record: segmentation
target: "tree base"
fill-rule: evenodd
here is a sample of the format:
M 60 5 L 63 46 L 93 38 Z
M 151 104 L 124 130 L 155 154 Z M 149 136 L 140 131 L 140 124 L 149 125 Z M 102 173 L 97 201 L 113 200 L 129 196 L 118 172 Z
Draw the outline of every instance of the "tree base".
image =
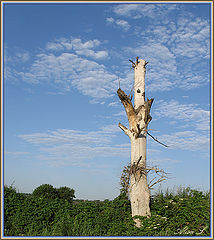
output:
M 134 219 L 135 225 L 135 227 L 140 228 L 142 225 L 142 223 L 140 219 Z

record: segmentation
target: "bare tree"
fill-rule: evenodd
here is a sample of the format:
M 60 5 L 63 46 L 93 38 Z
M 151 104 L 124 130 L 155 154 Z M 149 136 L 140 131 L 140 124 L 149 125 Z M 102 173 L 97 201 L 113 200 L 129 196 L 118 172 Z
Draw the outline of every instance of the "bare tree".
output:
M 153 98 L 145 100 L 145 75 L 147 62 L 144 60 L 137 57 L 135 62 L 129 60 L 132 64 L 134 71 L 134 107 L 132 101 L 132 96 L 127 96 L 124 91 L 119 88 L 117 91 L 118 96 L 120 99 L 125 109 L 128 118 L 129 124 L 129 129 L 120 123 L 119 122 L 119 126 L 125 133 L 130 139 L 131 145 L 131 163 L 126 170 L 128 176 L 124 177 L 125 180 L 128 181 L 130 202 L 131 201 L 132 216 L 144 216 L 151 217 L 150 206 L 150 188 L 147 179 L 147 173 L 152 170 L 155 170 L 155 168 L 147 168 L 146 163 L 146 142 L 147 134 L 153 138 L 156 141 L 163 145 L 164 145 L 152 136 L 148 131 L 148 125 L 152 118 L 150 115 L 150 110 L 154 99 Z M 139 228 L 141 224 L 139 219 L 135 219 L 136 225 Z M 150 184 L 154 185 L 157 182 L 163 181 L 163 175 L 162 178 Z

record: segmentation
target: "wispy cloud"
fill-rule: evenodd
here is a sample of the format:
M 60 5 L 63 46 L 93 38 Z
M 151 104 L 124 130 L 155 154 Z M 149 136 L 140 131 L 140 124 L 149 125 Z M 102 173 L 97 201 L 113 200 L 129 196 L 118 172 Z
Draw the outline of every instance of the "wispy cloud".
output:
M 182 125 L 181 126 L 189 128 L 192 127 L 197 130 L 204 130 L 208 131 L 210 127 L 210 112 L 209 110 L 205 110 L 201 108 L 196 104 L 181 104 L 177 101 L 176 100 L 172 100 L 168 102 L 161 100 L 155 105 L 154 115 L 158 117 L 159 118 L 165 118 L 169 120 L 171 119 L 176 120 L 180 125 L 180 121 L 182 121 Z
M 183 18 L 178 19 L 177 24 L 176 30 L 172 33 L 171 37 L 170 42 L 172 45 L 172 51 L 178 56 L 191 58 L 200 56 L 200 58 L 205 58 L 209 57 L 209 39 L 210 29 L 209 24 L 207 21 L 200 18 L 192 18 L 188 19 L 183 17 Z
M 112 124 L 93 131 L 80 131 L 69 129 L 62 129 L 52 130 L 30 134 L 22 134 L 18 137 L 27 143 L 34 145 L 37 149 L 37 158 L 47 161 L 50 164 L 55 166 L 66 165 L 84 166 L 88 167 L 93 163 L 95 158 L 105 159 L 107 157 L 125 157 L 130 156 L 130 144 L 115 144 L 114 140 L 121 131 L 116 124 Z M 203 152 L 208 150 L 209 146 L 209 135 L 207 130 L 208 126 L 204 122 L 208 123 L 207 119 L 209 115 L 208 111 L 199 108 L 195 105 L 187 104 L 185 105 L 179 104 L 175 100 L 168 103 L 161 101 L 154 113 L 158 117 L 173 119 L 189 124 L 188 130 L 173 132 L 173 131 L 169 134 L 159 134 L 155 136 L 162 142 L 163 142 L 169 146 L 169 150 L 182 150 Z M 151 141 L 148 153 L 156 156 L 159 150 L 155 148 L 157 142 Z
M 31 154 L 28 152 L 19 152 L 21 151 L 17 152 L 18 151 L 14 152 L 7 151 L 6 154 L 6 155 L 15 156 L 15 157 L 18 156 Z
M 30 53 L 28 51 L 19 49 L 17 50 L 16 48 L 14 55 L 10 54 L 11 52 L 8 48 L 7 46 L 5 49 L 6 58 L 5 56 L 4 61 L 5 59 L 6 63 L 8 62 L 13 65 L 19 64 L 22 63 L 26 63 L 30 58 Z
M 101 126 L 101 130 L 107 133 L 116 133 L 121 131 L 121 129 L 119 129 L 119 127 L 115 124 L 111 124 L 109 125 L 106 126 L 102 127 Z
M 115 23 L 123 29 L 123 30 L 128 31 L 130 27 L 130 26 L 127 21 L 119 19 L 118 20 L 117 19 Z
M 107 25 L 108 24 L 112 24 L 117 27 L 121 28 L 122 30 L 127 31 L 129 30 L 131 26 L 129 24 L 126 20 L 118 19 L 115 20 L 114 18 L 110 17 L 108 18 L 106 18 Z
M 157 122 L 162 119 L 169 124 L 171 123 L 175 128 L 170 127 L 171 134 L 160 134 L 160 133 L 156 135 L 157 139 L 162 142 L 169 146 L 169 149 L 176 149 L 192 151 L 208 151 L 210 142 L 209 130 L 210 128 L 210 111 L 201 108 L 196 104 L 182 104 L 175 100 L 167 101 L 161 100 L 155 104 L 153 110 L 153 115 Z M 154 144 L 152 141 L 152 145 Z
M 208 134 L 200 134 L 199 132 L 195 131 L 181 131 L 179 132 L 178 132 L 170 134 L 165 134 L 158 137 L 159 140 L 163 142 L 170 147 L 168 148 L 170 149 L 177 149 L 191 151 L 208 151 L 210 144 L 210 140 Z
M 110 107 L 118 107 L 119 106 L 119 102 L 111 102 L 107 105 Z
M 138 44 L 140 45 L 135 48 L 131 47 L 129 47 L 123 50 L 127 52 L 127 54 L 128 54 L 136 56 L 141 56 L 149 62 L 147 69 L 147 73 L 146 78 L 148 82 L 147 89 L 150 91 L 165 91 L 174 88 L 175 81 L 174 77 L 177 75 L 176 58 L 174 54 L 165 46 L 159 43 L 151 42 L 150 43 Z
M 30 55 L 29 52 L 25 51 L 23 52 L 21 52 L 17 53 L 15 57 L 16 57 L 17 61 L 19 61 L 23 62 L 23 63 L 28 61 L 30 59 Z
M 95 51 L 94 49 L 102 44 L 101 43 L 100 41 L 96 39 L 94 40 L 90 40 L 83 42 L 82 41 L 80 38 L 71 38 L 69 39 L 63 38 L 55 41 L 49 42 L 48 42 L 46 46 L 46 50 L 51 51 L 73 51 L 75 54 L 83 56 L 90 57 L 94 59 L 104 59 L 108 57 L 108 52 L 105 50 Z
M 169 12 L 179 7 L 175 4 L 150 4 L 146 3 L 144 4 L 140 3 L 142 4 L 122 4 L 114 7 L 113 10 L 117 15 L 122 16 L 130 17 L 131 18 L 136 19 L 144 17 L 155 18 L 159 18 L 163 17 Z
M 115 82 L 118 77 L 112 73 L 108 71 L 104 65 L 100 64 L 95 61 L 80 56 L 75 53 L 67 52 L 65 51 L 56 53 L 51 51 L 46 50 L 41 53 L 36 55 L 33 62 L 28 69 L 23 69 L 20 71 L 19 69 L 7 68 L 6 77 L 8 79 L 15 78 L 31 84 L 43 84 L 45 83 L 50 85 L 54 88 L 58 90 L 59 93 L 64 93 L 71 90 L 71 88 L 75 88 L 79 90 L 82 94 L 89 96 L 95 99 L 104 99 L 112 96 L 112 92 L 116 89 L 117 83 Z M 104 50 L 93 54 L 88 48 L 84 50 L 76 50 L 76 52 L 84 51 L 84 55 L 98 54 L 100 56 L 105 54 Z M 96 44 L 92 42 L 88 42 L 86 45 L 91 47 Z
M 178 4 L 152 4 L 144 3 L 142 4 L 123 4 L 113 7 L 113 13 L 125 19 L 135 19 L 134 24 L 132 20 L 130 23 L 131 29 L 135 29 L 132 36 L 136 36 L 138 40 L 137 43 L 130 47 L 124 47 L 122 51 L 126 52 L 128 56 L 140 56 L 148 61 L 149 61 L 147 77 L 148 81 L 148 91 L 167 91 L 176 88 L 180 88 L 188 90 L 202 86 L 209 82 L 210 33 L 210 24 L 208 20 L 200 17 L 196 17 L 188 12 L 184 5 Z M 145 18 L 148 24 L 140 25 L 139 18 Z M 113 17 L 108 19 L 114 22 Z
M 122 61 L 127 60 L 132 56 L 138 56 L 148 61 L 146 78 L 148 92 L 163 91 L 169 91 L 175 88 L 179 88 L 188 90 L 202 86 L 209 82 L 209 24 L 207 20 L 179 13 L 177 17 L 172 20 L 170 14 L 175 10 L 179 9 L 180 5 L 170 4 L 148 4 L 122 4 L 113 7 L 114 17 L 110 16 L 106 18 L 106 23 L 119 27 L 126 31 L 133 29 L 138 26 L 138 40 L 130 46 L 121 45 L 121 50 L 117 50 L 116 56 Z M 124 90 L 131 90 L 133 83 L 133 71 L 127 71 L 128 65 L 120 67 L 119 72 L 109 68 L 104 60 L 109 60 L 113 51 L 107 50 L 103 41 L 96 39 L 84 40 L 80 38 L 69 37 L 71 38 L 61 38 L 48 42 L 43 50 L 29 60 L 29 54 L 25 52 L 14 54 L 24 61 L 28 61 L 28 68 L 12 66 L 10 62 L 7 65 L 5 78 L 15 80 L 20 79 L 31 84 L 40 84 L 45 83 L 50 85 L 60 94 L 68 92 L 73 88 L 77 89 L 82 94 L 91 97 L 90 103 L 104 103 L 105 98 L 111 98 L 115 93 L 118 87 L 118 81 L 120 78 L 121 86 Z M 133 18 L 137 19 L 145 16 L 152 20 L 148 26 L 132 25 L 134 20 L 129 22 L 124 19 Z M 153 23 L 154 17 L 160 20 Z M 116 17 L 124 17 L 123 20 Z
M 91 159 L 93 163 L 93 158 L 99 157 L 101 158 L 110 157 L 127 156 L 129 153 L 129 149 L 127 146 L 119 145 L 113 145 L 112 142 L 116 132 L 118 131 L 115 126 L 110 125 L 97 131 L 87 132 L 83 131 L 79 131 L 68 129 L 59 129 L 42 133 L 26 134 L 19 135 L 20 138 L 26 142 L 34 145 L 38 147 L 39 153 L 38 157 L 43 160 L 47 160 L 50 164 L 59 165 L 83 165 L 87 166 L 87 161 Z
M 151 24 L 149 29 L 142 31 L 143 40 L 138 42 L 138 46 L 125 48 L 123 49 L 130 55 L 139 55 L 148 61 L 149 61 L 147 77 L 149 81 L 148 86 L 148 91 L 163 91 L 175 88 L 181 88 L 187 90 L 200 87 L 208 83 L 210 78 L 209 73 L 209 33 L 209 23 L 205 20 L 198 18 L 191 18 L 189 19 L 183 18 L 185 24 L 179 21 L 166 24 Z
M 169 165 L 173 163 L 173 164 L 175 163 L 179 163 L 183 161 L 171 158 L 167 158 L 161 157 L 160 159 L 160 152 L 158 157 L 158 154 L 155 154 L 157 155 L 151 157 L 151 161 L 149 158 L 148 160 L 148 164 L 147 162 L 148 167 L 160 166 L 158 165 L 162 164 L 161 165 L 164 163 L 168 163 L 166 164 Z
M 114 18 L 110 17 L 108 17 L 107 19 L 106 17 L 106 22 L 110 24 L 114 23 L 115 22 Z
M 44 49 L 39 48 L 39 53 L 35 54 L 31 53 L 31 58 L 27 59 L 29 55 L 24 50 L 21 55 L 20 51 L 13 56 L 8 54 L 7 59 L 9 59 L 6 64 L 5 75 L 6 79 L 18 82 L 20 80 L 30 84 L 47 84 L 51 87 L 49 93 L 52 94 L 64 94 L 71 91 L 71 89 L 76 89 L 84 95 L 91 97 L 90 103 L 98 103 L 103 104 L 105 99 L 114 96 L 117 89 L 119 77 L 102 63 L 99 62 L 105 59 L 106 61 L 109 57 L 109 53 L 104 46 L 104 42 L 95 39 L 84 41 L 82 39 L 70 37 L 71 38 L 62 38 L 47 43 Z M 23 62 L 28 60 L 27 67 L 23 64 L 16 64 L 11 60 L 17 58 L 17 55 L 23 58 Z

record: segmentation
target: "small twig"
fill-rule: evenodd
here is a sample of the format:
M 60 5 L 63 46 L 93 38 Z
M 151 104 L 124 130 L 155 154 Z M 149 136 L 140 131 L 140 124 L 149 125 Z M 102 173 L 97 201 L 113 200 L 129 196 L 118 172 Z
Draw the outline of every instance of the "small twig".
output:
M 153 177 L 150 181 L 148 185 L 150 189 L 156 184 L 161 182 L 167 179 L 169 177 L 165 176 L 168 174 L 162 169 L 157 168 L 159 167 L 153 167 L 145 169 L 147 170 L 147 175 L 149 171 L 153 170 L 155 173 L 156 174 L 155 177 Z
M 128 60 L 132 63 L 132 67 L 135 68 L 136 64 L 131 60 L 130 59 Z
M 164 178 L 160 178 L 159 180 L 155 182 L 150 186 L 148 187 L 151 188 L 153 187 L 151 186 L 155 186 L 154 185 L 163 181 L 167 179 Z
M 151 180 L 150 180 L 149 184 L 147 185 L 149 185 L 158 177 L 155 177 Z
M 168 147 L 168 146 L 158 140 L 156 140 L 158 139 L 153 136 L 147 131 L 147 134 L 154 140 L 160 144 L 166 147 Z

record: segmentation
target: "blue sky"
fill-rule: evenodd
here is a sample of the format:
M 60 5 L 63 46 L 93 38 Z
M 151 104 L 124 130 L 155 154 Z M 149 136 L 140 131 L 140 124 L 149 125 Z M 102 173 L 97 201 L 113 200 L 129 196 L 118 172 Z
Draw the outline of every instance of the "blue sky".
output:
M 210 184 L 210 92 L 211 86 L 210 63 L 210 23 L 211 9 L 210 3 L 194 3 L 161 4 L 153 3 L 126 4 L 112 3 L 66 3 L 7 3 L 3 4 L 4 56 L 4 183 L 8 185 L 13 183 L 19 192 L 31 192 L 40 185 L 46 183 L 51 184 L 55 187 L 66 186 L 73 188 L 78 199 L 112 199 L 119 195 L 119 181 L 123 167 L 130 162 L 130 144 L 129 139 L 118 126 L 118 122 L 128 126 L 126 115 L 116 93 L 119 80 L 121 88 L 129 94 L 133 85 L 134 74 L 129 61 L 137 56 L 148 61 L 146 76 L 146 97 L 154 98 L 151 114 L 152 120 L 149 125 L 150 133 L 170 147 L 165 148 L 148 137 L 147 166 L 156 166 L 170 173 L 168 180 L 156 186 L 154 190 L 187 186 L 202 190 L 209 190 Z

